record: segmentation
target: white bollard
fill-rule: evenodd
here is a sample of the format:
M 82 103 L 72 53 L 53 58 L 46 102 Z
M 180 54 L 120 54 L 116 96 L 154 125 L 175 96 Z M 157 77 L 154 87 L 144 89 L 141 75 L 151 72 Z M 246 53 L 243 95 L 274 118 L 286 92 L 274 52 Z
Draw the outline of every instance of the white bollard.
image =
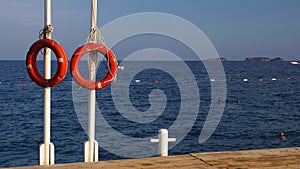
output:
M 158 142 L 159 144 L 158 148 L 158 152 L 160 155 L 161 156 L 168 156 L 168 142 L 175 142 L 176 140 L 176 138 L 168 138 L 168 130 L 166 129 L 160 129 L 158 133 L 158 139 L 152 139 L 149 141 L 154 142 Z

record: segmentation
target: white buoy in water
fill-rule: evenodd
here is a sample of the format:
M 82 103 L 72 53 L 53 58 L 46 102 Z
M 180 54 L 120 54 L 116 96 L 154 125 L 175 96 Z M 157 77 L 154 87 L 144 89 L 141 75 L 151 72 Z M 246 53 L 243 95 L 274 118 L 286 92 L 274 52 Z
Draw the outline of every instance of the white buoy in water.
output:
M 117 67 L 119 68 L 117 69 L 123 70 L 126 68 L 122 65 L 121 65 Z
M 157 143 L 158 141 L 159 145 L 158 148 L 158 152 L 160 155 L 161 156 L 168 156 L 168 142 L 175 142 L 176 140 L 176 138 L 168 138 L 168 130 L 166 129 L 160 129 L 158 133 L 158 139 L 152 139 L 149 141 Z

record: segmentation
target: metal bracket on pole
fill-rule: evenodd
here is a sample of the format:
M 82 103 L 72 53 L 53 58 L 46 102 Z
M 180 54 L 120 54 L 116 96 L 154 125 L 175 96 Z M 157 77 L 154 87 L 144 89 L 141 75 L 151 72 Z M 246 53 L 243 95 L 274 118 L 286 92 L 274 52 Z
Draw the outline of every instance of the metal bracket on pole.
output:
M 158 133 L 158 139 L 152 139 L 149 141 L 157 143 L 158 141 L 159 145 L 158 148 L 158 152 L 160 155 L 161 156 L 168 156 L 168 142 L 175 142 L 176 140 L 176 138 L 168 138 L 168 130 L 166 129 L 160 129 Z

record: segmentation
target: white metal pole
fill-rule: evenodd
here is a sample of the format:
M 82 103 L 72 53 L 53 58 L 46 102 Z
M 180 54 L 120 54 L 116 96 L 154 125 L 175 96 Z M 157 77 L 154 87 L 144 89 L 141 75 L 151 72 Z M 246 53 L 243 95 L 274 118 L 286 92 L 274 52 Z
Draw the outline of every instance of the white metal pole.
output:
M 88 125 L 88 134 L 89 138 L 88 145 L 88 150 L 87 154 L 84 155 L 89 157 L 85 157 L 85 161 L 87 162 L 91 162 L 98 161 L 98 145 L 96 141 L 95 140 L 95 109 L 96 91 L 94 90 L 90 90 L 89 95 L 89 111 L 88 120 L 89 118 Z M 91 0 L 91 30 L 96 28 L 97 26 L 97 0 Z M 95 81 L 96 79 L 96 66 L 94 61 L 90 61 L 89 63 L 90 75 L 89 73 L 90 81 Z M 94 60 L 94 56 L 93 58 L 94 53 L 91 53 L 89 59 Z M 96 42 L 92 41 L 90 41 L 90 43 L 94 43 Z M 94 40 L 94 38 L 90 39 Z
M 44 134 L 45 154 L 45 165 L 49 165 L 50 164 L 49 157 L 50 152 L 49 148 L 50 140 L 50 123 L 51 115 L 50 117 L 51 107 L 51 89 L 52 88 L 48 87 L 44 89 Z M 50 79 L 51 77 L 51 53 L 49 49 L 47 48 L 44 55 L 45 77 L 46 79 Z M 51 0 L 45 0 L 45 13 L 44 26 L 47 27 L 45 26 L 51 25 Z M 51 39 L 51 35 L 50 33 L 48 38 Z
M 88 158 L 88 162 L 92 162 L 95 161 L 94 156 L 96 152 L 94 152 L 95 146 L 94 148 L 95 134 L 95 94 L 96 94 L 95 90 L 90 90 L 89 95 L 89 113 L 88 117 L 89 119 L 88 124 L 89 124 L 88 128 L 89 142 L 89 149 Z M 94 68 L 94 65 L 90 65 L 90 73 L 91 77 L 90 79 L 91 81 L 95 79 L 93 78 L 92 77 L 94 76 L 95 72 L 93 68 Z
M 51 151 L 50 149 L 51 145 L 50 138 L 50 131 L 51 127 L 50 124 L 51 115 L 50 117 L 51 109 L 51 89 L 52 88 L 48 87 L 44 89 L 44 145 L 41 145 L 41 150 L 40 161 L 40 165 L 49 165 L 54 163 L 54 159 L 51 158 L 53 154 L 50 152 L 54 151 L 54 147 L 53 146 Z M 44 61 L 45 79 L 50 79 L 51 77 L 51 52 L 49 48 L 45 48 L 44 53 Z M 44 24 L 45 28 L 49 25 L 51 25 L 51 0 L 44 0 Z M 51 33 L 49 33 L 46 38 L 51 39 Z

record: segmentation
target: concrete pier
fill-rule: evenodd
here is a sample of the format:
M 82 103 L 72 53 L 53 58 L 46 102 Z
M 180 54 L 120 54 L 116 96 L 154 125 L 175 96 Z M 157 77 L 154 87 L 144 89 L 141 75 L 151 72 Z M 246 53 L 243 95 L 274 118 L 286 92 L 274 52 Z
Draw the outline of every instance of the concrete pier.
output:
M 293 148 L 265 149 L 259 150 L 230 151 L 226 152 L 193 153 L 183 155 L 164 157 L 158 157 L 138 159 L 118 160 L 83 163 L 60 164 L 48 166 L 38 166 L 18 167 L 14 169 L 72 169 L 76 168 L 83 169 L 188 169 L 211 168 L 223 169 L 240 168 L 251 168 L 277 169 L 300 169 L 300 147 L 295 147 Z

